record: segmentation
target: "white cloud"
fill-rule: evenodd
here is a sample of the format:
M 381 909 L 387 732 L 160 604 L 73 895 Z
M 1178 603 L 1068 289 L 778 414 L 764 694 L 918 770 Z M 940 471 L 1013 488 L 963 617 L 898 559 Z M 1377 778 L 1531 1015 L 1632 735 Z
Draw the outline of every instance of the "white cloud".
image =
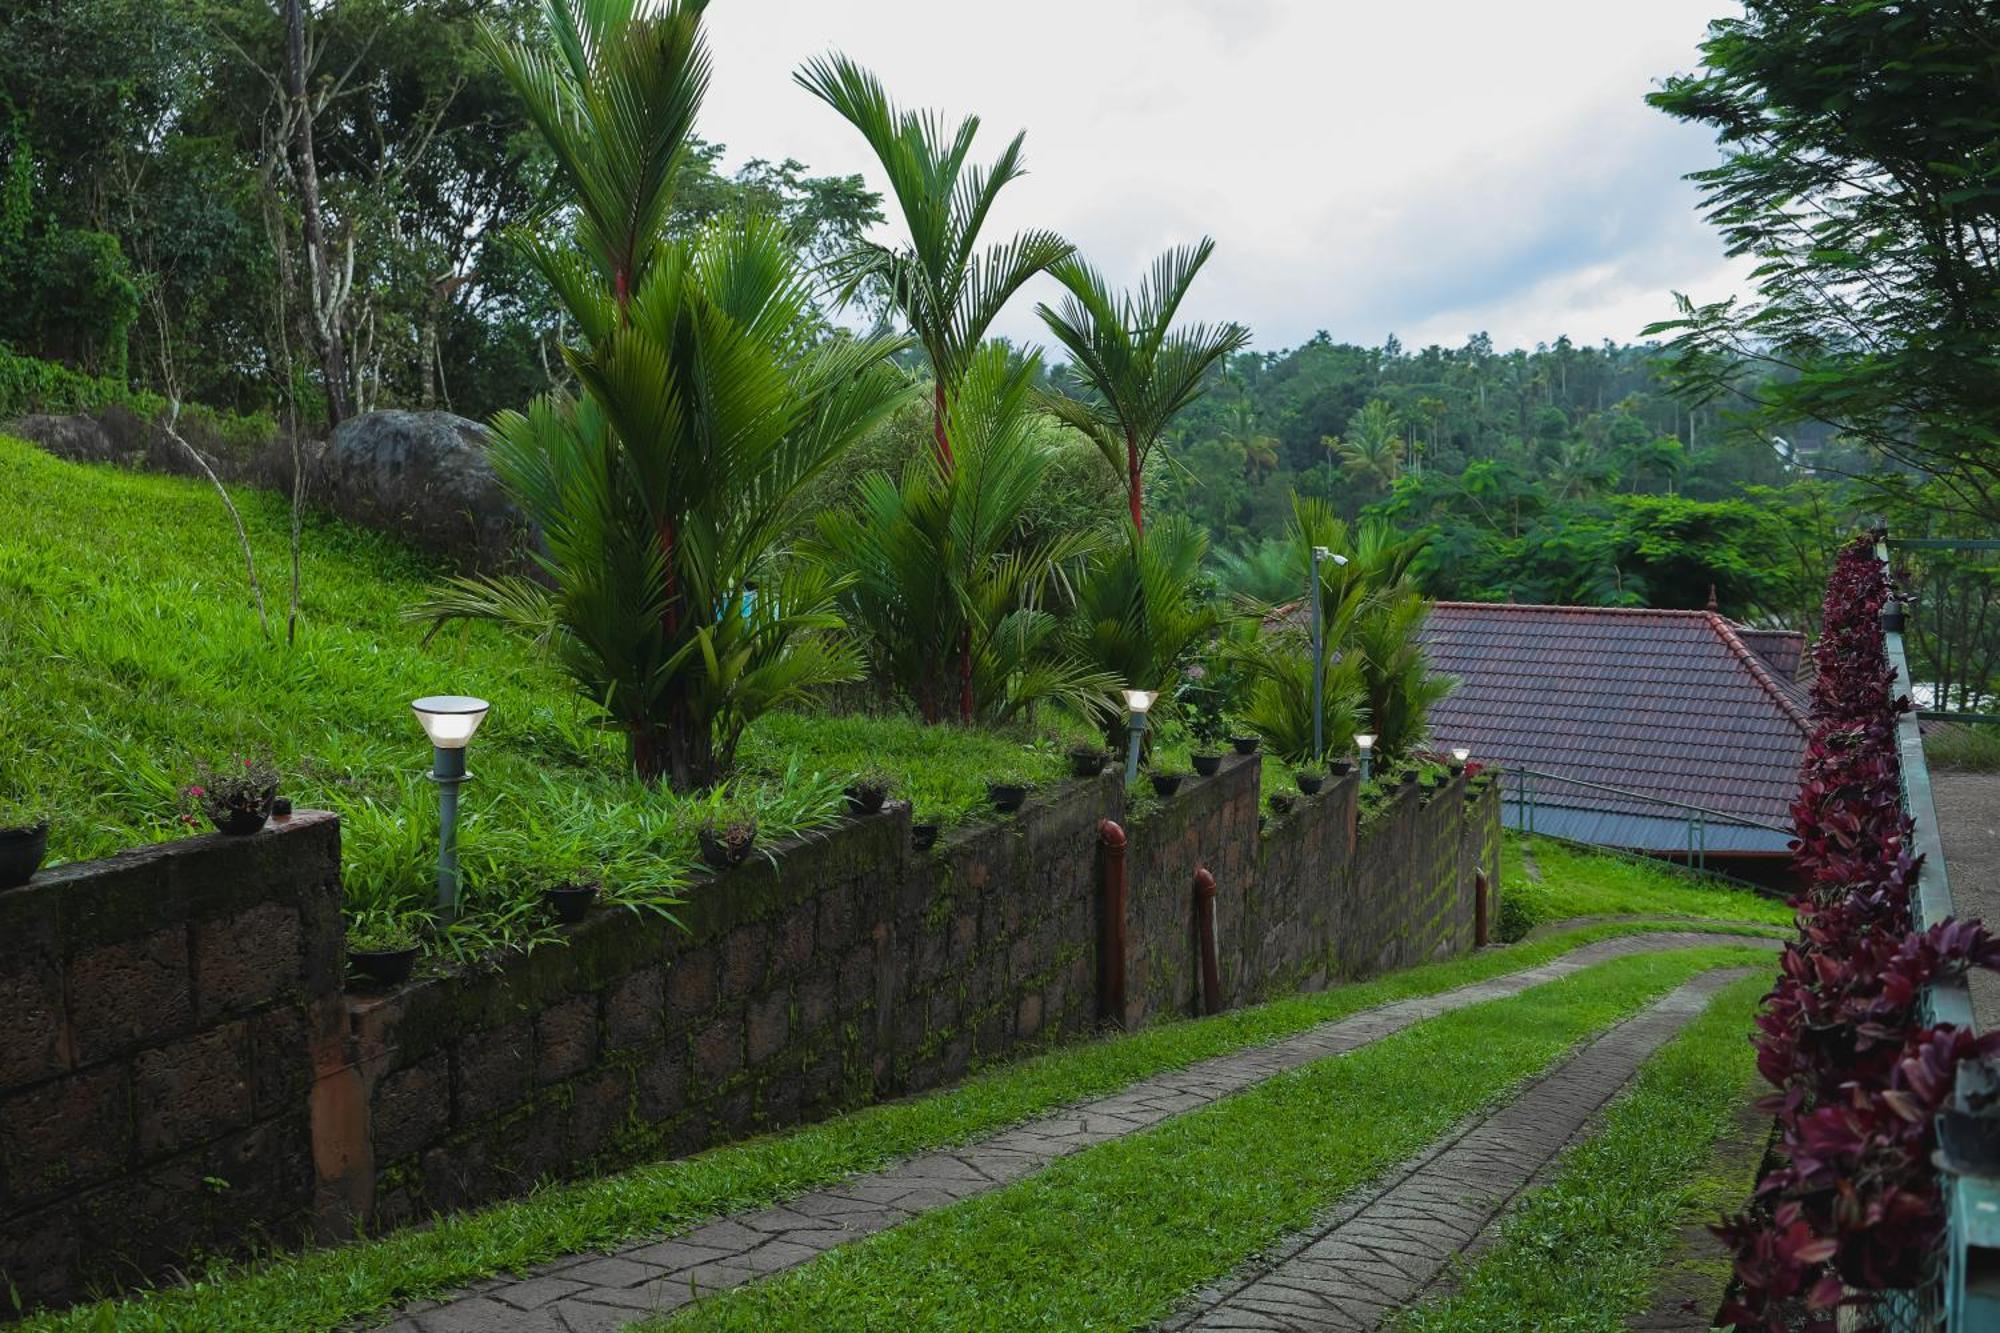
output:
M 1071 237 L 1116 280 L 1134 280 L 1158 249 L 1210 233 L 1218 252 L 1187 308 L 1190 317 L 1243 319 L 1267 348 L 1293 344 L 1322 328 L 1348 340 L 1455 341 L 1482 327 L 1503 343 L 1633 337 L 1644 323 L 1670 313 L 1673 288 L 1713 297 L 1741 282 L 1679 176 L 1714 160 L 1707 137 L 1643 105 L 1656 78 L 1694 66 L 1697 42 L 1721 0 L 1420 0 L 1392 5 L 1344 0 L 1019 0 L 1005 7 L 954 0 L 715 0 L 708 12 L 717 73 L 700 130 L 742 156 L 797 157 L 819 172 L 859 171 L 882 184 L 857 133 L 790 80 L 801 61 L 836 48 L 875 70 L 902 103 L 982 116 L 984 157 L 1024 128 L 1029 175 L 1003 193 L 988 235 L 1044 224 Z M 1053 284 L 1038 284 L 1007 310 L 997 332 L 1042 341 L 1031 307 Z

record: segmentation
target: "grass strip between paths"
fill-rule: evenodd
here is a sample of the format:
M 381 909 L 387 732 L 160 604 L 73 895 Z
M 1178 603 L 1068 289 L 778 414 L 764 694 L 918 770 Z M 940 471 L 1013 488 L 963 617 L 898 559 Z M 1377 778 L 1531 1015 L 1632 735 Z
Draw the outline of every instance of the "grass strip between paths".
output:
M 1605 924 L 1202 1019 L 1069 1046 L 1009 1064 L 930 1095 L 866 1108 L 823 1123 L 593 1179 L 551 1186 L 524 1197 L 346 1246 L 280 1255 L 243 1267 L 218 1267 L 183 1284 L 30 1318 L 20 1326 L 25 1333 L 83 1330 L 327 1330 L 502 1272 L 648 1235 L 678 1231 L 728 1213 L 763 1206 L 920 1151 L 969 1143 L 1068 1103 L 1114 1091 L 1142 1078 L 1404 998 L 1435 993 L 1541 964 L 1589 942 L 1659 929 L 1646 924 Z M 1765 935 L 1761 928 L 1711 924 L 1698 928 L 1722 935 Z
M 1401 1333 L 1459 1333 L 1463 1330 L 1622 1328 L 1627 1316 L 1643 1311 L 1684 1224 L 1740 1203 L 1744 1183 L 1738 1171 L 1718 1162 L 1716 1147 L 1758 1085 L 1753 1049 L 1745 1037 L 1768 979 L 1750 978 L 1725 988 L 1698 1019 L 1644 1064 L 1633 1088 L 1609 1108 L 1599 1132 L 1567 1153 L 1552 1184 L 1531 1193 L 1503 1225 L 1498 1241 L 1472 1266 L 1451 1296 L 1409 1310 L 1398 1327 Z
M 1734 964 L 1769 965 L 1768 955 L 1720 945 L 1612 960 L 1514 996 L 1449 1012 L 1344 1055 L 1315 1062 L 1144 1132 L 1086 1149 L 1015 1185 L 923 1215 L 894 1230 L 839 1249 L 781 1276 L 722 1294 L 646 1328 L 680 1330 L 867 1329 L 1132 1329 L 1163 1317 L 1181 1300 L 1288 1233 L 1305 1227 L 1344 1194 L 1398 1163 L 1570 1050 L 1705 969 Z

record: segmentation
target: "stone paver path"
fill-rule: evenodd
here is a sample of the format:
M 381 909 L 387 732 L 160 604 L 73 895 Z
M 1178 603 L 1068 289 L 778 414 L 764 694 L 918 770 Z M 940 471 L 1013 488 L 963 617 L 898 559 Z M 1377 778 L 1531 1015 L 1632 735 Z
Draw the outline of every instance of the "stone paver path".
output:
M 1475 1246 L 1511 1204 L 1553 1164 L 1563 1148 L 1580 1137 L 1599 1111 L 1632 1079 L 1642 1062 L 1696 1016 L 1719 987 L 1747 973 L 1742 969 L 1704 973 L 1599 1038 L 1499 1109 L 1446 1138 L 1364 1197 L 1350 1201 L 1309 1232 L 1295 1238 L 1270 1262 L 1204 1293 L 1194 1310 L 1165 1325 L 1172 1329 L 1355 1333 L 1376 1329 L 1388 1314 L 1417 1300 L 1451 1271 L 1451 1260 Z
M 1451 1010 L 1513 995 L 1615 957 L 1716 943 L 1761 943 L 1692 932 L 1658 932 L 1595 941 L 1549 962 L 1442 993 L 1404 1000 L 1325 1023 L 1272 1044 L 1236 1051 L 1140 1081 L 1115 1094 L 1069 1107 L 962 1148 L 925 1153 L 766 1209 L 733 1215 L 668 1239 L 639 1241 L 613 1254 L 573 1256 L 539 1267 L 524 1279 L 495 1278 L 477 1284 L 451 1299 L 408 1307 L 389 1328 L 397 1333 L 608 1333 L 646 1315 L 674 1310 L 696 1298 L 792 1268 L 836 1246 L 892 1227 L 923 1213 L 1013 1183 L 1074 1152 L 1160 1124 L 1314 1060 L 1344 1053 Z

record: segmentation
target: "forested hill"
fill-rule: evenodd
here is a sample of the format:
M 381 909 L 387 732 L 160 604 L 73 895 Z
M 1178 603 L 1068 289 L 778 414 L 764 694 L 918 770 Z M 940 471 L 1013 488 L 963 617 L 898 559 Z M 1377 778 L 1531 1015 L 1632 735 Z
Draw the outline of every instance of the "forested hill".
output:
M 1326 498 L 1350 519 L 1373 515 L 1431 534 L 1419 567 L 1432 594 L 1449 598 L 1674 606 L 1703 606 L 1713 583 L 1723 609 L 1743 616 L 1792 620 L 1810 592 L 1820 555 L 1796 549 L 1833 515 L 1826 487 L 1803 480 L 1805 463 L 1840 463 L 1825 431 L 1809 426 L 1777 440 L 1739 425 L 1724 402 L 1695 402 L 1663 380 L 1655 347 L 1643 344 L 1580 346 L 1563 337 L 1530 350 L 1499 350 L 1483 333 L 1454 348 L 1404 349 L 1393 337 L 1380 349 L 1338 343 L 1323 334 L 1290 351 L 1238 354 L 1206 395 L 1180 416 L 1174 450 L 1152 482 L 1163 508 L 1186 510 L 1213 534 L 1229 578 L 1248 591 L 1267 590 L 1282 563 L 1276 545 L 1294 492 Z

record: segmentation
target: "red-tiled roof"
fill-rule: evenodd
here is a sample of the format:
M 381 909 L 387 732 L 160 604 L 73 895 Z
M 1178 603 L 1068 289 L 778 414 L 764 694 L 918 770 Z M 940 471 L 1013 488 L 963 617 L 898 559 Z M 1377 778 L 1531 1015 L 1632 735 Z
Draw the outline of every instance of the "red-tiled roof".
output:
M 1795 631 L 1757 629 L 1741 626 L 1733 626 L 1734 632 L 1744 643 L 1761 657 L 1781 679 L 1796 682 L 1800 679 L 1800 668 L 1805 658 L 1805 634 Z
M 1428 620 L 1423 639 L 1434 671 L 1458 678 L 1458 688 L 1432 712 L 1431 730 L 1438 747 L 1468 746 L 1476 757 L 1514 768 L 1532 768 L 1787 826 L 1807 733 L 1807 698 L 1786 672 L 1746 641 L 1746 631 L 1715 612 L 1439 602 Z M 1552 782 L 1536 783 L 1540 800 L 1636 815 L 1672 815 L 1661 806 Z

